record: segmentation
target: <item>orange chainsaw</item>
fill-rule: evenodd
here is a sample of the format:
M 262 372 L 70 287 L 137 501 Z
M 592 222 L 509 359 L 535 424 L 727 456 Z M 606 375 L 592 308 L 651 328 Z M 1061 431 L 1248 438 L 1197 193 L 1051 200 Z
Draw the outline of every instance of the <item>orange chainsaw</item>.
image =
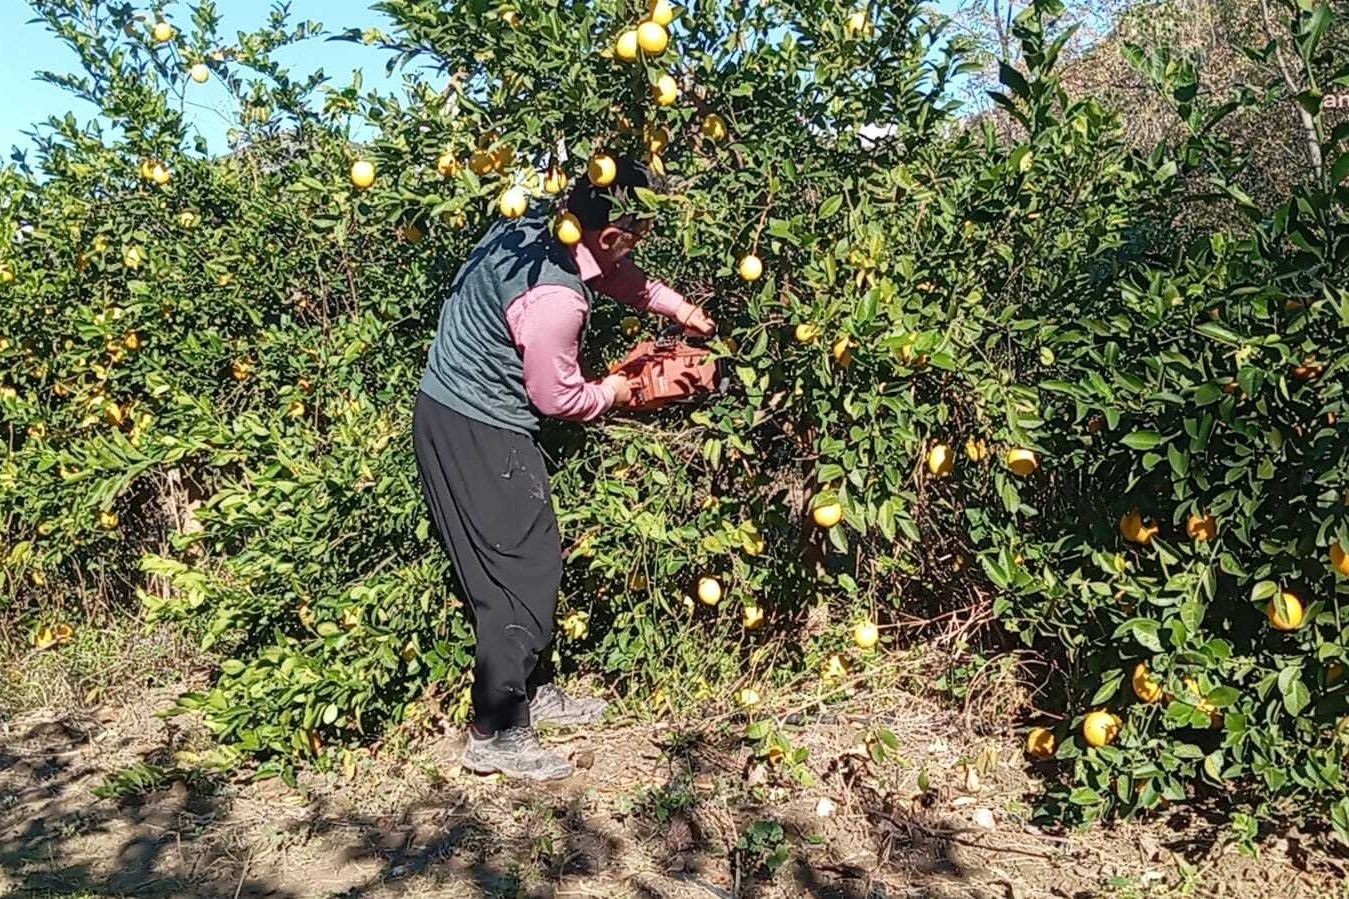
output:
M 620 409 L 633 412 L 652 411 L 674 403 L 694 402 L 714 393 L 723 392 L 726 384 L 717 361 L 712 359 L 709 349 L 692 345 L 678 338 L 683 330 L 674 325 L 655 340 L 639 342 L 627 356 L 610 367 L 611 374 L 621 373 L 627 376 L 631 391 L 631 399 Z

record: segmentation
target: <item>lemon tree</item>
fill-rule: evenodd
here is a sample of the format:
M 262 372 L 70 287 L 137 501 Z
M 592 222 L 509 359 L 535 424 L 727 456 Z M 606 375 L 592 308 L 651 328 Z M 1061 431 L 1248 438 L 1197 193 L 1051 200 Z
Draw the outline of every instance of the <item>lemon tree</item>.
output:
M 1238 187 L 1243 160 L 1211 123 L 1280 92 L 1206 106 L 1195 69 L 1157 47 L 1132 52 L 1192 131 L 1186 143 L 1143 154 L 1130 149 L 1119 117 L 1090 97 L 1068 97 L 1055 72 L 1071 33 L 1056 24 L 1062 4 L 1037 0 L 1013 23 L 1020 65 L 1000 68 L 999 119 L 959 120 L 950 97 L 970 63 L 961 40 L 907 4 L 726 3 L 379 2 L 392 28 L 344 31 L 342 38 L 385 48 L 407 79 L 392 95 L 284 70 L 273 54 L 320 29 L 277 14 L 261 28 L 226 39 L 210 2 L 137 14 L 111 3 L 76 17 L 73 0 L 43 0 L 33 5 L 79 58 L 81 73 L 53 78 L 95 103 L 113 128 L 101 132 L 60 117 L 42 127 L 35 162 L 0 173 L 0 361 L 8 453 L 0 465 L 6 607 L 53 635 L 61 595 L 140 600 L 155 617 L 186 621 L 221 661 L 211 686 L 181 699 L 219 734 L 218 761 L 285 773 L 301 758 L 325 766 L 392 724 L 465 711 L 471 629 L 418 497 L 408 437 L 412 395 L 445 288 L 468 248 L 496 217 L 552 202 L 559 240 L 577 236 L 559 208 L 567 185 L 585 172 L 602 181 L 622 153 L 666 174 L 670 189 L 634 199 L 659 224 L 640 261 L 711 311 L 735 389 L 698 409 L 544 431 L 567 555 L 557 662 L 610 676 L 629 694 L 678 702 L 723 691 L 758 710 L 798 671 L 823 670 L 823 689 L 894 642 L 893 622 L 984 612 L 1053 665 L 1042 703 L 1060 718 L 1025 722 L 1030 756 L 1057 773 L 1040 812 L 1080 821 L 1241 788 L 1241 816 L 1325 815 L 1346 835 L 1344 629 L 1349 451 L 1344 434 L 1347 134 L 1312 101 L 1349 72 L 1323 40 L 1340 27 L 1324 2 L 1281 7 L 1322 165 L 1281 207 L 1261 210 Z M 207 157 L 177 110 L 201 81 L 202 66 L 237 105 L 231 153 Z M 597 372 L 659 324 L 599 302 L 591 315 L 588 365 Z M 1186 208 L 1216 196 L 1247 215 L 1244 232 L 1178 228 Z

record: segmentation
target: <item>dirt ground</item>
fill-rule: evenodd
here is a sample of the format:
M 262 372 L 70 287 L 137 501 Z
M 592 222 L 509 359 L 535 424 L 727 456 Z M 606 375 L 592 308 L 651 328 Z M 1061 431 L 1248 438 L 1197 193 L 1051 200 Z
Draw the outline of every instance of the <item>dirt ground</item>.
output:
M 58 716 L 42 711 L 0 724 L 0 896 L 303 897 L 722 897 L 813 897 L 835 899 L 1227 896 L 1295 899 L 1346 896 L 1343 862 L 1307 854 L 1294 834 L 1270 841 L 1255 860 L 1223 844 L 1225 828 L 1181 812 L 1166 820 L 1049 834 L 1027 823 L 1036 784 L 1012 735 L 978 736 L 967 720 L 935 701 L 894 691 L 792 719 L 782 733 L 810 754 L 802 765 L 753 758 L 739 713 L 674 724 L 611 723 L 587 735 L 550 734 L 550 741 L 583 766 L 575 778 L 547 786 L 507 784 L 460 771 L 454 735 L 421 734 L 359 757 L 342 772 L 304 775 L 295 790 L 275 781 L 227 781 L 177 773 L 175 756 L 209 743 L 191 721 L 156 717 L 177 691 L 161 688 L 127 701 Z M 880 726 L 894 734 L 894 745 L 878 763 L 858 740 Z M 99 799 L 93 789 L 134 780 L 138 769 L 142 787 Z M 150 778 L 148 764 L 176 773 Z

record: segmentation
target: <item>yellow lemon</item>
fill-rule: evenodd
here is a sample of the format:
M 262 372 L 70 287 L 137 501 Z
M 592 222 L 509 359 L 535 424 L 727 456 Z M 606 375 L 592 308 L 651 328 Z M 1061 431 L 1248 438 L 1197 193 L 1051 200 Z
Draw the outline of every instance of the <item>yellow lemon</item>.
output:
M 704 118 L 701 125 L 701 131 L 704 136 L 712 140 L 722 140 L 726 138 L 728 133 L 727 125 L 723 117 L 713 112 Z
M 1146 703 L 1152 703 L 1158 701 L 1163 696 L 1163 690 L 1161 684 L 1151 673 L 1148 666 L 1145 662 L 1140 662 L 1135 667 L 1132 673 L 1131 682 L 1135 695 L 1142 701 Z
M 763 270 L 763 265 L 761 260 L 754 254 L 748 254 L 739 261 L 738 267 L 738 271 L 741 278 L 747 281 L 753 281 L 757 280 L 762 276 Z
M 1302 381 L 1308 381 L 1316 379 L 1324 370 L 1325 364 L 1313 359 L 1307 359 L 1301 364 L 1293 367 L 1292 372 L 1295 378 Z
M 12 283 L 15 279 L 15 274 L 13 268 L 7 263 L 0 263 L 0 283 Z
M 854 37 L 865 33 L 868 26 L 868 17 L 866 11 L 862 10 L 856 10 L 849 15 L 845 21 L 845 33 Z
M 666 0 L 653 0 L 649 10 L 649 20 L 659 25 L 664 26 L 668 26 L 672 21 L 674 17 L 674 10 L 671 4 Z
M 1268 618 L 1272 626 L 1279 630 L 1288 631 L 1299 629 L 1304 620 L 1304 607 L 1299 597 L 1291 592 L 1283 591 L 1282 598 L 1287 608 L 1287 617 L 1280 613 L 1275 602 L 1270 603 L 1267 610 Z
M 568 177 L 564 171 L 558 166 L 551 166 L 546 172 L 542 182 L 543 190 L 550 194 L 559 194 L 567 188 L 569 181 Z
M 145 257 L 143 250 L 139 247 L 134 245 L 125 249 L 123 256 L 123 263 L 126 268 L 134 270 L 139 268 L 143 264 Z
M 1046 759 L 1052 757 L 1055 751 L 1055 738 L 1053 732 L 1047 727 L 1034 727 L 1028 732 L 1025 745 L 1026 753 L 1036 759 Z
M 514 10 L 507 10 L 502 12 L 500 17 L 502 21 L 512 28 L 518 27 L 520 22 L 520 15 L 518 11 Z
M 666 128 L 659 126 L 652 127 L 648 126 L 645 133 L 645 138 L 649 152 L 652 154 L 659 154 L 668 146 L 670 138 L 669 132 Z
M 722 589 L 720 584 L 715 578 L 705 577 L 699 580 L 697 588 L 698 599 L 704 604 L 709 606 L 713 606 L 717 604 L 721 598 L 722 594 Z
M 1121 724 L 1120 719 L 1113 714 L 1103 710 L 1097 710 L 1088 714 L 1084 720 L 1083 727 L 1083 736 L 1088 746 L 1099 747 L 1110 744 L 1117 738 Z
M 808 343 L 813 341 L 819 336 L 819 327 L 810 323 L 800 323 L 795 328 L 794 335 L 796 340 L 801 343 Z
M 598 153 L 591 158 L 588 165 L 588 177 L 592 184 L 599 187 L 605 187 L 612 183 L 617 176 L 617 164 L 615 159 L 610 155 L 603 153 Z
M 460 171 L 461 165 L 453 152 L 447 150 L 438 157 L 436 163 L 436 169 L 438 174 L 444 177 L 450 177 L 457 174 Z
M 748 630 L 753 630 L 760 626 L 764 619 L 764 613 L 762 609 L 756 606 L 749 606 L 744 609 L 742 621 L 743 627 Z
M 1195 513 L 1188 517 L 1186 526 L 1187 534 L 1196 542 L 1207 542 L 1212 540 L 1216 537 L 1217 529 L 1216 519 L 1210 514 L 1202 514 Z
M 162 163 L 156 163 L 152 165 L 150 172 L 153 183 L 161 186 L 167 183 L 171 178 L 171 173 L 168 167 Z
M 305 416 L 306 408 L 304 402 L 296 398 L 289 403 L 287 411 L 288 416 L 292 418 L 299 418 Z
M 103 528 L 108 529 L 116 528 L 119 522 L 119 517 L 113 510 L 103 510 L 99 516 L 99 523 Z
M 648 21 L 641 23 L 637 31 L 638 43 L 643 51 L 650 56 L 657 56 L 663 53 L 669 44 L 669 36 L 665 26 L 653 21 Z
M 373 163 L 367 160 L 358 160 L 351 165 L 350 174 L 351 183 L 359 189 L 365 189 L 371 186 L 375 179 L 375 167 Z
M 814 507 L 812 511 L 812 517 L 816 525 L 823 528 L 830 528 L 838 524 L 843 519 L 843 508 L 839 502 L 828 502 Z
M 1337 541 L 1330 546 L 1329 556 L 1331 564 L 1335 571 L 1344 576 L 1349 577 L 1349 554 L 1342 548 Z
M 1149 544 L 1159 531 L 1159 526 L 1155 524 L 1146 524 L 1141 514 L 1137 508 L 1133 508 L 1121 518 L 1117 527 L 1125 540 L 1145 545 Z
M 678 83 L 669 73 L 660 76 L 651 89 L 656 103 L 660 106 L 669 106 L 675 103 L 679 95 Z
M 108 401 L 104 408 L 103 413 L 105 421 L 112 426 L 120 426 L 125 417 L 125 413 L 120 405 L 112 401 Z
M 196 63 L 190 67 L 189 74 L 192 80 L 199 84 L 204 83 L 210 78 L 210 70 L 208 66 L 203 63 Z
M 559 217 L 556 227 L 556 235 L 561 242 L 569 246 L 578 243 L 582 236 L 582 228 L 579 219 L 573 214 L 569 212 Z
M 231 375 L 235 380 L 242 381 L 247 380 L 251 372 L 251 364 L 245 359 L 235 359 L 231 365 Z
M 629 61 L 636 60 L 638 53 L 639 41 L 638 30 L 630 29 L 620 35 L 615 46 L 615 55 L 622 60 Z
M 879 630 L 877 624 L 871 621 L 865 621 L 856 625 L 853 634 L 854 641 L 858 647 L 864 650 L 869 650 L 875 647 L 879 641 Z
M 163 21 L 159 21 L 153 26 L 152 35 L 156 42 L 163 43 L 170 41 L 174 38 L 176 31 L 173 26 L 168 23 Z
M 834 344 L 832 348 L 832 352 L 835 359 L 841 366 L 846 368 L 850 365 L 852 360 L 851 347 L 851 341 L 849 335 L 842 335 Z
M 1039 463 L 1036 454 L 1028 449 L 1015 448 L 1008 451 L 1006 458 L 1007 467 L 1015 474 L 1019 476 L 1028 476 L 1037 470 Z
M 824 663 L 822 673 L 822 677 L 827 680 L 837 679 L 846 675 L 847 671 L 846 667 L 841 657 L 836 653 L 830 655 Z
M 507 218 L 517 218 L 524 214 L 528 205 L 528 195 L 521 186 L 513 186 L 503 191 L 499 198 L 498 205 L 500 213 Z
M 927 458 L 927 465 L 931 474 L 937 477 L 943 477 L 949 475 L 953 469 L 954 458 L 950 446 L 943 443 L 938 443 L 930 449 Z
M 469 165 L 470 170 L 479 175 L 484 175 L 494 170 L 497 165 L 497 156 L 491 152 L 483 149 L 477 149 L 472 154 L 470 158 Z

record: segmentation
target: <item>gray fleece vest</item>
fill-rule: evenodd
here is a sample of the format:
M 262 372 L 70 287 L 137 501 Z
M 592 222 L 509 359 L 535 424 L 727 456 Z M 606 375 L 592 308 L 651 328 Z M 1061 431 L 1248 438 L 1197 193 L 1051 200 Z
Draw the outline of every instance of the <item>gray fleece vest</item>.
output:
M 444 300 L 420 388 L 433 399 L 469 418 L 497 427 L 530 434 L 538 432 L 539 416 L 526 395 L 522 359 L 507 326 L 506 311 L 511 302 L 537 285 L 560 285 L 577 291 L 589 306 L 594 296 L 581 277 L 570 249 L 555 238 L 550 227 L 550 210 L 546 204 L 535 202 L 520 219 L 499 219 L 472 250 L 453 281 Z

